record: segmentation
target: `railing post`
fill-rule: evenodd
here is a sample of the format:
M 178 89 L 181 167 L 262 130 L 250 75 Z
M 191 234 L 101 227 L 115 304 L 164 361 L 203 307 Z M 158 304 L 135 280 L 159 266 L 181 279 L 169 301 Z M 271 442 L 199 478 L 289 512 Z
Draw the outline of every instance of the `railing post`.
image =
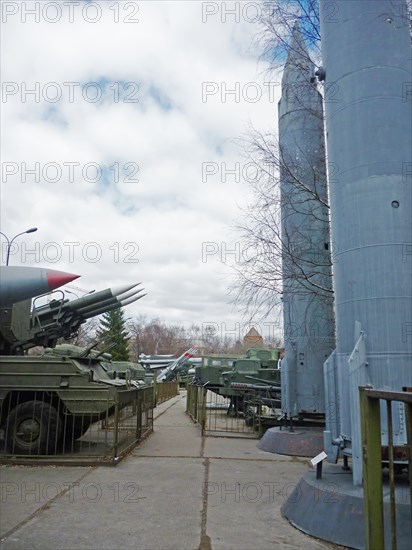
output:
M 408 470 L 409 478 L 410 503 L 411 521 L 412 526 L 412 403 L 405 403 L 406 415 L 407 439 L 409 458 Z
M 154 407 L 156 407 L 157 403 L 157 372 L 155 369 L 154 373 L 153 386 L 154 403 Z
M 118 428 L 120 418 L 119 417 L 119 400 L 117 392 L 116 391 L 115 400 L 114 422 L 114 426 L 113 439 L 114 437 L 113 446 L 113 454 L 112 459 L 115 460 L 118 455 Z
M 139 390 L 138 388 L 137 393 L 137 408 L 136 406 L 137 412 L 137 439 L 140 441 L 142 437 L 142 424 L 143 410 L 144 390 Z
M 204 386 L 200 387 L 202 393 L 201 394 L 202 397 L 201 402 L 201 430 L 202 436 L 203 436 L 206 430 L 206 410 L 207 398 L 206 400 L 207 392 L 207 388 Z
M 393 436 L 392 413 L 392 401 L 386 400 L 387 410 L 388 436 L 388 448 L 389 470 L 389 478 L 390 500 L 391 528 L 391 540 L 392 550 L 397 550 L 396 518 L 395 488 L 394 458 L 393 445 Z
M 384 524 L 383 505 L 382 482 L 382 464 L 380 412 L 379 398 L 370 398 L 365 392 L 363 387 L 359 387 L 361 412 L 362 442 L 362 449 L 364 488 L 364 508 L 366 547 L 367 550 L 372 550 L 384 548 Z

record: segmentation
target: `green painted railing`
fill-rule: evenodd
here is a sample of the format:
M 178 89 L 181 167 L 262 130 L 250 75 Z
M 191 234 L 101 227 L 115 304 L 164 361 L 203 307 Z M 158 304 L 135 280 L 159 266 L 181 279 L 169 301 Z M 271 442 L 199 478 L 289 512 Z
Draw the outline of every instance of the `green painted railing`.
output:
M 407 444 L 404 449 L 409 459 L 409 478 L 410 500 L 412 504 L 412 393 L 376 390 L 368 387 L 359 387 L 360 396 L 362 439 L 364 494 L 365 540 L 367 550 L 385 549 L 384 536 L 384 512 L 382 474 L 382 453 L 381 434 L 380 401 L 385 400 L 387 409 L 388 429 L 388 446 L 387 451 L 389 467 L 390 513 L 391 527 L 391 550 L 397 549 L 395 486 L 394 450 L 393 439 L 392 412 L 392 402 L 403 402 L 405 406 L 407 433 Z
M 154 389 L 155 401 L 156 405 L 161 403 L 178 395 L 179 395 L 179 386 L 178 381 L 173 381 L 171 382 L 166 382 L 154 383 Z

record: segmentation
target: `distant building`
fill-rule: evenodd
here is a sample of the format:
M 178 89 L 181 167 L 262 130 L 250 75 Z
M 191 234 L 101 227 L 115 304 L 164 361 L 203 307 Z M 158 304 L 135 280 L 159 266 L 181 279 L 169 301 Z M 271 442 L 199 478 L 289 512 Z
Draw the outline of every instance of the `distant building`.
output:
M 243 340 L 244 345 L 246 348 L 251 347 L 259 348 L 264 346 L 263 338 L 259 333 L 253 326 L 244 337 Z

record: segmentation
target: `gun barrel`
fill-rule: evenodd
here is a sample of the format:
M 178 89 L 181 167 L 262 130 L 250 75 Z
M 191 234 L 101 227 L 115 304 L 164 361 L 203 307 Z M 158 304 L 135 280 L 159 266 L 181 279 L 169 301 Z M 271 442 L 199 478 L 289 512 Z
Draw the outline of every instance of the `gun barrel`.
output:
M 281 385 L 279 382 L 271 381 L 272 380 L 263 379 L 256 377 L 248 375 L 246 375 L 245 378 L 255 381 L 263 383 L 269 386 L 272 386 L 280 389 Z

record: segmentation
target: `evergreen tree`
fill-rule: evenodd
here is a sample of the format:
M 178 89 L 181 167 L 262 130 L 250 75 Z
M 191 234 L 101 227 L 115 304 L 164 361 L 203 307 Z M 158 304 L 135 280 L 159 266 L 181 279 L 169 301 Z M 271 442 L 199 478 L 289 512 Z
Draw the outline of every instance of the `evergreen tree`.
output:
M 124 313 L 122 309 L 116 309 L 105 313 L 102 316 L 97 334 L 102 343 L 100 344 L 101 349 L 106 348 L 112 344 L 116 345 L 109 350 L 114 361 L 129 361 L 130 356 L 128 343 L 129 339 L 124 317 Z

